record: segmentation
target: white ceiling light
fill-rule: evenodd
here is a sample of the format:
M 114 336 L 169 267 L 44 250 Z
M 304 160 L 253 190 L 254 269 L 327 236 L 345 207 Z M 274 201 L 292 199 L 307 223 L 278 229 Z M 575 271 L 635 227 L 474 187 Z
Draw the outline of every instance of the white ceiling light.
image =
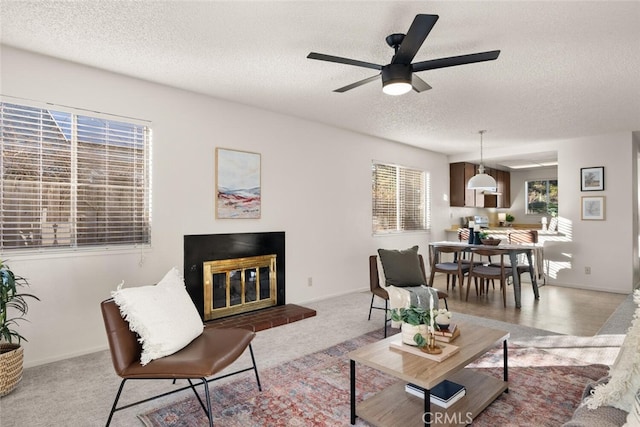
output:
M 539 162 L 531 161 L 533 162 L 519 162 L 517 163 L 501 162 L 502 165 L 506 166 L 511 169 L 522 169 L 542 167 L 557 166 L 559 162 L 555 161 L 551 161 Z
M 485 190 L 493 192 L 497 191 L 496 190 L 497 184 L 494 178 L 484 173 L 485 171 L 483 161 L 483 134 L 487 131 L 483 130 L 479 130 L 480 138 L 480 165 L 478 169 L 478 173 L 468 181 L 467 187 L 468 189 L 481 190 Z
M 382 73 L 383 91 L 384 93 L 390 95 L 402 95 L 407 93 L 412 90 L 412 71 L 410 66 L 403 64 L 390 64 L 381 68 L 381 75 Z
M 408 93 L 412 88 L 411 84 L 404 82 L 398 82 L 394 83 L 389 83 L 383 86 L 383 92 L 388 95 L 400 95 Z

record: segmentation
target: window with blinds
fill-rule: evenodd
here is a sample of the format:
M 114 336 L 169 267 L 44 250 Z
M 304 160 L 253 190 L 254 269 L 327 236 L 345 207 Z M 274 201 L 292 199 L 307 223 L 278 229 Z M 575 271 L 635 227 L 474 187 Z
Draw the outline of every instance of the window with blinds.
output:
M 144 125 L 49 109 L 1 102 L 0 107 L 0 151 L 0 205 L 1 211 L 0 250 L 99 247 L 146 245 L 150 243 L 151 194 L 150 189 L 150 129 Z
M 396 232 L 426 230 L 430 229 L 430 193 L 429 174 L 424 171 L 388 164 L 372 163 L 372 202 L 373 234 L 380 234 Z

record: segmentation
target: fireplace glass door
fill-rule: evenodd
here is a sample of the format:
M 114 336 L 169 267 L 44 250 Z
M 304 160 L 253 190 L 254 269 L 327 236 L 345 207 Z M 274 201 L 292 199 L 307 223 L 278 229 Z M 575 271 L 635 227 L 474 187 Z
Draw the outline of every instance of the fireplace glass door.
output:
M 259 256 L 212 261 L 205 262 L 203 266 L 204 278 L 204 314 L 205 320 L 210 320 L 267 307 L 277 305 L 276 254 Z

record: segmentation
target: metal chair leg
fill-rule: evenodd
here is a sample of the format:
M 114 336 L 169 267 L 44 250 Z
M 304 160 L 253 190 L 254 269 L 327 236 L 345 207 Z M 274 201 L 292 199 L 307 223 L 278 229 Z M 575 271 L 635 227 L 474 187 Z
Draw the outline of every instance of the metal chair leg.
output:
M 373 307 L 374 300 L 375 296 L 375 294 L 372 294 L 372 296 L 371 300 L 369 313 L 368 320 L 370 320 Z
M 206 379 L 207 378 L 202 378 L 204 387 L 205 394 L 205 398 L 207 403 L 207 410 L 209 423 L 209 427 L 213 427 L 213 421 L 211 403 L 209 390 L 208 383 Z
M 259 391 L 262 391 L 261 385 L 257 368 L 254 355 L 251 344 L 249 344 L 249 348 L 252 361 L 253 365 L 253 369 L 255 373 L 257 383 Z
M 107 421 L 106 426 L 107 427 L 109 426 L 115 411 L 116 411 L 116 406 L 124 386 L 126 379 L 123 379 L 121 382 L 110 413 Z
M 207 409 L 208 405 L 205 405 L 198 393 L 191 379 L 187 379 L 188 382 L 191 388 L 199 402 L 207 417 L 211 418 L 211 411 Z M 206 387 L 207 382 L 206 379 L 203 379 L 203 383 Z
M 388 305 L 388 300 L 385 300 L 385 304 L 384 321 L 384 338 L 388 337 L 387 336 L 387 325 L 388 319 L 387 321 Z

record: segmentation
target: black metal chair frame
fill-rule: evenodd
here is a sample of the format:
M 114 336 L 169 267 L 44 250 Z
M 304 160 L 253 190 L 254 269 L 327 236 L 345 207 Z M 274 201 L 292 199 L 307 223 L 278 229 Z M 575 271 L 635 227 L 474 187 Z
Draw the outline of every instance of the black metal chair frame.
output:
M 372 295 L 368 317 L 368 320 L 371 320 L 372 309 L 384 310 L 384 337 L 387 338 L 387 324 L 392 320 L 388 315 L 389 310 L 388 307 L 388 299 L 389 299 L 387 291 L 382 288 L 379 283 L 378 269 L 377 262 L 377 256 L 373 255 L 369 257 L 370 277 L 370 288 Z M 376 295 L 383 299 L 385 303 L 384 307 L 374 306 L 374 302 Z M 386 298 L 382 296 L 375 293 L 373 289 L 374 285 L 381 289 L 386 296 Z
M 262 391 L 261 385 L 253 351 L 251 344 L 248 345 L 253 366 L 245 368 L 223 375 L 209 379 L 205 378 L 193 378 L 193 380 L 200 380 L 200 383 L 194 384 L 191 379 L 187 379 L 189 385 L 128 404 L 118 407 L 117 405 L 126 381 L 131 380 L 172 380 L 175 385 L 176 379 L 171 377 L 163 378 L 154 377 L 146 378 L 124 378 L 121 382 L 109 415 L 106 425 L 108 427 L 115 412 L 122 410 L 163 397 L 188 389 L 192 389 L 209 420 L 209 426 L 213 427 L 212 411 L 208 383 L 245 372 L 252 370 L 254 371 L 259 391 Z M 200 397 L 195 387 L 203 384 L 205 394 L 206 406 Z

